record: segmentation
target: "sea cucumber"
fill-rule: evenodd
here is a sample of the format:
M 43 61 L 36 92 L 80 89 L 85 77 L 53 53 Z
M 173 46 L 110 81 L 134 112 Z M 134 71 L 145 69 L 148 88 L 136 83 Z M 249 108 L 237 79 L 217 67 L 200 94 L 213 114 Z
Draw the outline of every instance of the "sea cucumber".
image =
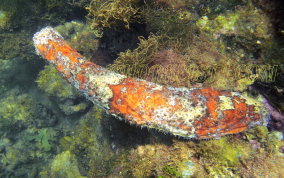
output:
M 152 128 L 186 138 L 200 139 L 213 138 L 217 138 L 224 135 L 241 132 L 255 125 L 266 125 L 269 118 L 269 114 L 266 108 L 263 104 L 264 99 L 262 96 L 252 97 L 245 92 L 243 93 L 217 90 L 210 88 L 194 88 L 190 89 L 186 88 L 176 88 L 169 86 L 165 86 L 139 79 L 129 77 L 119 74 L 97 65 L 89 61 L 66 43 L 61 35 L 51 27 L 46 27 L 34 35 L 33 40 L 36 48 L 36 52 L 56 67 L 57 70 L 62 74 L 64 78 L 84 94 L 93 103 L 102 107 L 109 113 L 120 119 L 124 119 L 130 123 L 144 127 Z

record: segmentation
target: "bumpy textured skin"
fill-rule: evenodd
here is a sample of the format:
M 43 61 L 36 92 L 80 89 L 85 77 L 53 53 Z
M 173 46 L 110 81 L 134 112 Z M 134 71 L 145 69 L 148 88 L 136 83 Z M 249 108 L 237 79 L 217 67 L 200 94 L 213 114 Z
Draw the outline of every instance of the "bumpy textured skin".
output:
M 153 83 L 144 80 L 127 77 L 113 72 L 97 65 L 87 60 L 80 54 L 66 43 L 61 35 L 57 33 L 52 27 L 47 27 L 35 34 L 33 38 L 37 53 L 54 65 L 59 72 L 63 75 L 65 79 L 82 92 L 89 100 L 105 109 L 110 113 L 133 124 L 144 127 L 153 128 L 179 136 L 187 138 L 203 139 L 208 138 L 213 138 L 229 134 L 233 134 L 243 131 L 252 126 L 258 124 L 267 124 L 268 113 L 262 103 L 263 97 L 252 98 L 243 93 L 214 90 L 210 88 L 196 89 L 180 88 L 168 87 Z

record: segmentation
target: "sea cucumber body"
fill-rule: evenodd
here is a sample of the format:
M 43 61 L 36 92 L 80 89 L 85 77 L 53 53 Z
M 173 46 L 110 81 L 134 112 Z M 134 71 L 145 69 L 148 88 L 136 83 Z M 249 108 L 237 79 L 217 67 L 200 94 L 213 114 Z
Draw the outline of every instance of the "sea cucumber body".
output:
M 52 27 L 47 27 L 35 34 L 33 38 L 37 53 L 54 65 L 59 72 L 63 75 L 65 79 L 82 92 L 90 100 L 95 104 L 101 106 L 111 114 L 130 123 L 144 127 L 153 128 L 179 136 L 189 138 L 201 139 L 219 137 L 224 135 L 237 133 L 245 130 L 254 125 L 267 123 L 268 114 L 262 103 L 263 98 L 260 96 L 256 98 L 249 97 L 246 93 L 242 93 L 216 90 L 209 88 L 197 89 L 179 88 L 169 87 L 139 79 L 131 78 L 106 69 L 87 60 L 75 50 L 68 45 L 61 36 Z

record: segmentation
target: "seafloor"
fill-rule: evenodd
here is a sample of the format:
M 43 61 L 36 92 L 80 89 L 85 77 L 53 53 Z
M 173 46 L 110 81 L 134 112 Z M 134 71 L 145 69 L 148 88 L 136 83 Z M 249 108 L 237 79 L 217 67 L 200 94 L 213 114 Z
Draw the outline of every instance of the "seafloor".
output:
M 115 0 L 0 0 L 0 161 L 0 177 L 58 177 L 67 178 L 90 177 L 284 177 L 284 115 L 284 3 L 280 0 L 209 0 Z M 32 40 L 33 34 L 47 26 L 52 26 L 67 40 L 69 44 L 91 61 L 116 72 L 168 86 L 194 88 L 209 87 L 220 90 L 247 92 L 252 96 L 262 95 L 269 106 L 271 116 L 268 125 L 259 125 L 237 134 L 203 140 L 194 139 L 190 140 L 180 137 L 120 121 L 89 101 L 71 85 L 65 81 L 59 73 L 41 57 L 36 55 Z

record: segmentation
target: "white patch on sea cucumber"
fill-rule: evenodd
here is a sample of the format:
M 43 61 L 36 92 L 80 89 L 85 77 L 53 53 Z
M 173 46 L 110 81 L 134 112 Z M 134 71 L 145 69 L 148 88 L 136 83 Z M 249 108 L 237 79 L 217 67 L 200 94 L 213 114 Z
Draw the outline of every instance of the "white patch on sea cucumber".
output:
M 63 37 L 56 31 L 51 27 L 49 26 L 42 29 L 42 30 L 34 34 L 33 39 L 33 43 L 34 41 L 35 46 L 41 45 L 45 45 L 48 44 L 49 39 L 50 40 L 55 41 L 59 40 L 57 39 L 59 38 L 63 39 Z M 40 54 L 40 53 L 36 47 L 36 53 L 39 54 Z
M 115 73 L 104 69 L 105 71 L 97 73 L 93 72 L 88 74 L 89 81 L 89 85 L 93 85 L 96 89 L 96 94 L 98 99 L 99 98 L 105 107 L 107 107 L 109 102 L 109 101 L 113 96 L 112 90 L 107 86 L 110 85 L 116 85 L 120 83 L 121 83 L 122 80 L 126 78 L 126 76 Z
M 220 110 L 227 110 L 234 109 L 234 106 L 232 102 L 232 98 L 227 96 L 219 96 L 220 103 L 219 106 Z

